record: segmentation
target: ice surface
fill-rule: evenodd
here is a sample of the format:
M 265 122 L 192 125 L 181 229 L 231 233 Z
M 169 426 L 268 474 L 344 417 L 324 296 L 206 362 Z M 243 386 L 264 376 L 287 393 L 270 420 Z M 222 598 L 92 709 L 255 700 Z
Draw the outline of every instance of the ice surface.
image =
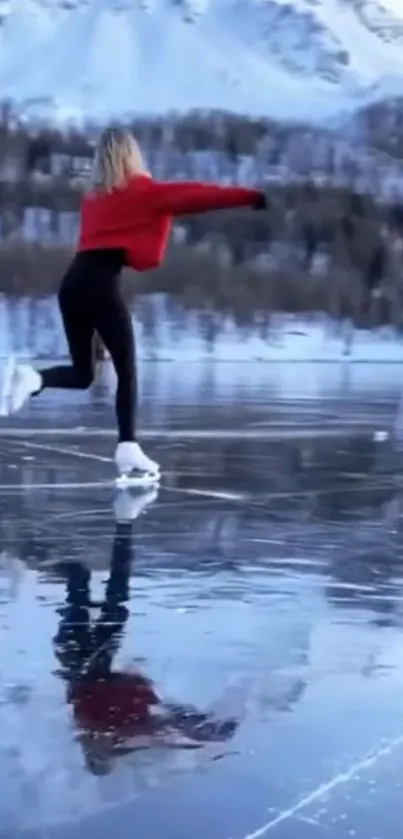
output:
M 62 393 L 50 412 L 45 398 L 10 428 L 0 424 L 0 628 L 3 640 L 0 685 L 0 765 L 3 780 L 0 801 L 0 825 L 6 836 L 63 839 L 132 835 L 134 822 L 141 835 L 157 835 L 160 823 L 174 839 L 210 836 L 214 839 L 271 834 L 290 839 L 294 825 L 304 839 L 318 822 L 332 839 L 367 838 L 368 819 L 388 830 L 389 839 L 400 837 L 398 789 L 403 722 L 400 689 L 402 674 L 401 456 L 393 438 L 373 435 L 378 422 L 391 429 L 401 388 L 399 368 L 390 364 L 375 383 L 372 366 L 355 365 L 350 379 L 330 374 L 327 365 L 307 365 L 303 374 L 311 397 L 299 398 L 302 365 L 267 366 L 253 365 L 216 365 L 213 379 L 202 365 L 189 365 L 193 376 L 171 378 L 178 365 L 153 364 L 143 370 L 143 421 L 147 431 L 163 420 L 160 436 L 148 441 L 147 450 L 163 464 L 160 492 L 122 536 L 113 514 L 111 416 L 107 390 L 77 410 L 82 425 L 98 429 L 92 436 L 74 431 L 74 416 Z M 113 667 L 147 674 L 165 700 L 238 717 L 239 727 L 230 741 L 195 752 L 171 733 L 163 748 L 155 742 L 133 756 L 120 757 L 110 774 L 98 777 L 87 770 L 62 675 L 67 665 L 60 623 L 68 616 L 67 583 L 71 569 L 78 569 L 80 604 L 86 578 L 90 585 L 89 619 L 98 620 L 117 544 L 130 548 L 129 586 L 120 611 L 124 624 Z M 277 370 L 300 370 L 280 391 Z M 186 432 L 204 425 L 209 436 L 187 441 Z M 260 438 L 248 439 L 247 430 L 260 429 Z M 230 427 L 230 440 L 213 431 Z M 172 428 L 179 432 L 174 441 L 163 435 Z

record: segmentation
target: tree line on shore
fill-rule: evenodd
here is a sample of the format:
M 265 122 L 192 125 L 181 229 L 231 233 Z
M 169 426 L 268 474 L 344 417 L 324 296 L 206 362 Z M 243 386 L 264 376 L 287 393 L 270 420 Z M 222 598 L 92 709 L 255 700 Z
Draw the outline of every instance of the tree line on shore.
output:
M 261 215 L 246 211 L 219 213 L 181 219 L 164 267 L 144 277 L 126 273 L 125 282 L 128 294 L 164 291 L 182 300 L 186 306 L 231 311 L 238 319 L 251 319 L 260 311 L 327 311 L 336 317 L 347 316 L 360 323 L 373 318 L 400 326 L 402 316 L 403 202 L 360 189 L 360 156 L 346 164 L 344 183 L 335 179 L 336 157 L 340 166 L 340 151 L 322 132 L 302 126 L 282 126 L 268 121 L 243 119 L 220 114 L 206 116 L 194 114 L 176 121 L 141 121 L 134 127 L 155 165 L 181 177 L 200 177 L 200 167 L 209 170 L 219 179 L 236 181 L 252 166 L 269 194 L 269 210 Z M 11 110 L 0 109 L 0 290 L 9 294 L 44 295 L 54 293 L 73 251 L 83 179 L 91 161 L 97 129 L 63 131 L 50 127 L 27 126 L 13 119 Z M 304 176 L 303 155 L 300 170 L 279 178 L 282 160 L 290 170 L 286 155 L 305 135 L 317 150 L 317 165 L 311 173 L 312 155 Z M 68 215 L 73 225 L 69 241 L 63 235 L 63 222 Z M 28 215 L 35 230 L 27 235 Z M 382 166 L 373 176 L 382 180 Z M 276 178 L 269 177 L 275 167 Z

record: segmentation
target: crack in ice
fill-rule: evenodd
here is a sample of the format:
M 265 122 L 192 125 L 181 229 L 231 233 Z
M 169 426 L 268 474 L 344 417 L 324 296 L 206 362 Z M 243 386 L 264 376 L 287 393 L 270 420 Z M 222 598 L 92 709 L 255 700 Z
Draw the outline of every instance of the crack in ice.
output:
M 338 774 L 329 781 L 320 785 L 289 808 L 280 812 L 277 816 L 252 832 L 245 835 L 242 839 L 259 839 L 264 836 L 276 826 L 300 813 L 304 808 L 317 801 L 340 786 L 354 780 L 358 773 L 375 765 L 381 758 L 390 756 L 396 748 L 403 746 L 403 734 L 395 739 L 373 751 L 357 762 L 345 771 Z

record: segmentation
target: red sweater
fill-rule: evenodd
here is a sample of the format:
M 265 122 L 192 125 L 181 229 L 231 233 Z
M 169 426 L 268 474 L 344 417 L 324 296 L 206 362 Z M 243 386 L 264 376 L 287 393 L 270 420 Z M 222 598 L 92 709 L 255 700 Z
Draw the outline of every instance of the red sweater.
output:
M 76 723 L 79 729 L 96 733 L 103 733 L 107 732 L 119 736 L 134 735 L 140 724 L 148 721 L 152 706 L 159 705 L 159 699 L 155 692 L 151 683 L 145 678 L 138 674 L 114 673 L 111 678 L 90 683 L 79 683 L 71 687 L 68 694 L 68 702 L 72 706 Z
M 115 188 L 111 192 L 93 193 L 84 197 L 81 212 L 81 227 L 78 246 L 79 251 L 114 248 L 126 251 L 126 263 L 139 272 L 155 268 L 161 264 L 166 250 L 174 216 L 242 206 L 254 205 L 260 193 L 256 190 L 246 188 L 197 183 L 156 182 L 148 176 L 138 176 L 131 179 L 125 186 Z

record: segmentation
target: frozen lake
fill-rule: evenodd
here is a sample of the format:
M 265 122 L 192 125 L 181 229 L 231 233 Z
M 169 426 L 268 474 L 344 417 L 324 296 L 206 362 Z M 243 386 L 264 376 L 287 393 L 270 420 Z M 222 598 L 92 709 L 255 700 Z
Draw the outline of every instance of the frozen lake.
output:
M 399 839 L 403 742 L 402 680 L 403 676 L 402 452 L 395 433 L 401 387 L 400 365 L 300 364 L 281 365 L 188 363 L 183 364 L 146 362 L 141 365 L 141 430 L 148 452 L 159 459 L 165 472 L 158 494 L 131 495 L 133 519 L 129 524 L 113 487 L 113 375 L 108 365 L 92 391 L 81 395 L 43 394 L 16 418 L 0 421 L 0 625 L 3 642 L 0 681 L 0 838 L 75 839 L 165 835 L 177 839 L 256 839 L 265 835 L 283 839 Z

